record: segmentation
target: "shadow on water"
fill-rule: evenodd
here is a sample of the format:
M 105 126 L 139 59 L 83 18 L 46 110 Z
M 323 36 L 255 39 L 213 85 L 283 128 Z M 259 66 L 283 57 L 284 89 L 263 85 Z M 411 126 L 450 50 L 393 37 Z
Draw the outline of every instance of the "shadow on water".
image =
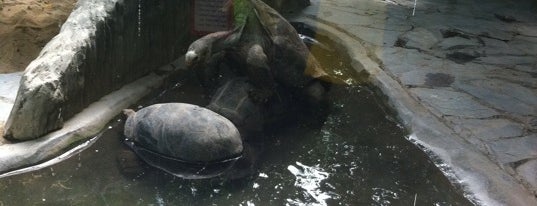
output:
M 359 74 L 354 73 L 345 55 L 332 52 L 314 53 L 324 66 L 342 79 L 353 82 L 352 86 L 334 85 L 329 92 L 329 113 L 321 124 L 309 124 L 312 115 L 297 115 L 298 119 L 295 124 L 269 128 L 260 157 L 258 171 L 252 178 L 231 181 L 220 179 L 198 180 L 184 180 L 154 169 L 146 169 L 145 174 L 135 177 L 125 177 L 120 171 L 116 157 L 121 146 L 124 117 L 117 117 L 109 126 L 96 143 L 84 151 L 63 162 L 41 170 L 0 179 L 0 205 L 465 205 L 469 204 L 424 154 L 404 138 L 408 135 L 395 119 L 395 115 Z M 183 102 L 207 106 L 208 101 L 192 75 L 187 75 L 169 89 L 154 98 L 142 101 L 140 107 L 159 102 Z M 320 41 L 329 42 L 327 38 L 319 37 Z

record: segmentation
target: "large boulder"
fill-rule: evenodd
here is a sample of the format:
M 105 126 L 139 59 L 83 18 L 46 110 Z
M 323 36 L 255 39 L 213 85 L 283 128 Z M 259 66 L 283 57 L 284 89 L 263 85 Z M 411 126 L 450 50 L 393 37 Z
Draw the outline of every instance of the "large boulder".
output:
M 47 43 L 39 55 L 26 69 L 21 81 L 19 90 L 10 115 L 6 122 L 4 137 L 16 141 L 35 139 L 64 126 L 64 121 L 70 119 L 92 103 L 113 91 L 144 76 L 177 58 L 188 40 L 190 33 L 184 30 L 191 22 L 187 20 L 191 15 L 191 1 L 144 1 L 143 6 L 144 12 L 140 13 L 138 1 L 128 1 L 112 0 L 108 1 L 92 0 L 84 0 L 77 3 L 76 7 L 62 26 L 60 33 Z M 132 19 L 139 19 L 139 22 L 132 22 Z

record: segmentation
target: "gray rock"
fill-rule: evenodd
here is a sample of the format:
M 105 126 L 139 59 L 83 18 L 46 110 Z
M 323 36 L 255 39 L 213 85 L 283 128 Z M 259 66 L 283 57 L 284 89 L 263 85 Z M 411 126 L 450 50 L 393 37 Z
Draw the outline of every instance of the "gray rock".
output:
M 438 87 L 447 87 L 451 85 L 454 81 L 454 76 L 444 73 L 432 71 L 426 71 L 416 70 L 408 72 L 402 74 L 400 78 L 401 83 L 408 86 L 415 86 Z
M 520 115 L 533 115 L 537 114 L 537 93 L 535 90 L 529 89 L 519 85 L 499 80 L 470 80 L 472 81 L 458 82 L 454 86 L 474 96 L 483 102 L 485 102 L 500 110 L 513 113 Z
M 454 118 L 449 118 L 450 122 L 454 123 L 454 130 L 458 133 L 465 137 L 470 138 L 478 138 L 484 141 L 488 141 L 497 140 L 501 138 L 513 137 L 517 137 L 523 135 L 524 129 L 523 125 L 514 122 L 506 119 L 476 119 Z
M 386 70 L 392 74 L 399 77 L 404 73 L 412 71 L 419 71 L 423 70 L 430 71 L 436 71 L 432 69 L 442 68 L 444 64 L 444 60 L 436 57 L 423 54 L 416 50 L 411 49 L 407 49 L 396 47 L 387 48 L 386 47 L 375 49 L 375 54 L 378 59 L 382 59 L 384 65 Z
M 485 65 L 488 71 L 484 72 L 481 77 L 484 77 L 503 80 L 511 83 L 520 85 L 529 88 L 537 88 L 537 76 L 531 72 L 531 67 L 515 67 L 514 69 L 497 66 L 491 65 Z
M 428 71 L 414 70 L 413 71 L 409 71 L 401 74 L 399 78 L 400 81 L 403 85 L 408 86 L 424 86 L 425 84 L 425 75 L 429 73 Z
M 526 36 L 533 37 L 537 37 L 537 26 L 533 24 L 521 24 L 516 27 L 516 31 L 520 34 Z
M 516 70 L 530 73 L 536 73 L 537 75 L 537 66 L 535 65 L 517 65 L 513 68 Z
M 420 27 L 419 27 L 407 32 L 399 37 L 398 41 L 402 41 L 401 46 L 406 48 L 413 49 L 425 50 L 429 50 L 439 41 L 437 37 L 432 32 L 427 29 Z
M 481 51 L 471 48 L 463 48 L 463 49 L 452 51 L 448 53 L 444 56 L 448 59 L 456 63 L 460 64 L 464 64 L 472 61 L 479 57 L 484 56 L 484 54 L 480 52 Z
M 532 56 L 509 56 L 505 55 L 507 56 L 486 56 L 480 57 L 476 59 L 476 62 L 483 64 L 493 65 L 497 65 L 510 67 L 514 67 L 518 65 L 527 65 L 525 66 L 535 65 L 537 62 L 537 58 L 536 58 Z
M 446 38 L 436 45 L 438 48 L 444 50 L 457 49 L 469 47 L 481 46 L 481 44 L 477 39 L 473 38 L 469 39 L 470 38 L 465 38 L 458 36 L 453 36 L 455 37 Z
M 516 171 L 526 182 L 530 184 L 530 186 L 534 188 L 534 190 L 537 190 L 537 159 L 533 159 L 526 162 L 516 168 Z
M 525 36 L 517 35 L 513 40 L 509 42 L 509 46 L 510 45 L 520 50 L 525 52 L 530 55 L 537 56 L 537 37 L 529 37 Z
M 497 112 L 489 108 L 482 105 L 473 99 L 470 95 L 463 93 L 439 89 L 414 88 L 410 90 L 412 94 L 416 96 L 420 100 L 424 102 L 432 111 L 442 116 L 446 115 L 449 116 L 455 116 L 471 118 L 485 118 L 494 116 L 499 114 Z
M 485 38 L 481 38 L 483 41 L 485 45 L 482 52 L 485 56 L 503 56 L 501 55 L 508 56 L 521 56 L 526 54 L 525 52 L 517 48 L 512 46 L 504 41 L 496 40 L 498 39 Z
M 500 164 L 514 163 L 521 160 L 533 158 L 537 158 L 537 135 L 533 134 L 533 135 L 522 137 L 507 139 L 503 139 L 487 143 L 490 149 Z

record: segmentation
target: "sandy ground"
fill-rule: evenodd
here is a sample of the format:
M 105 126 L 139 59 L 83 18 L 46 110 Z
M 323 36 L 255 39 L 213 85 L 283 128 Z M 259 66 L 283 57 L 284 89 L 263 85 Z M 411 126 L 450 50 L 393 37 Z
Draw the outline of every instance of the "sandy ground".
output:
M 0 73 L 9 73 L 19 71 L 23 71 L 30 62 L 35 59 L 45 44 L 59 32 L 60 27 L 74 7 L 76 0 L 0 0 Z

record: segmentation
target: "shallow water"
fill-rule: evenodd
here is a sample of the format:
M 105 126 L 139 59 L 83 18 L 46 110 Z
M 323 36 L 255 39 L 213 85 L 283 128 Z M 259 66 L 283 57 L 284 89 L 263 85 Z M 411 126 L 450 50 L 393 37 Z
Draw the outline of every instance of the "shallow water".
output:
M 468 201 L 464 199 L 427 157 L 424 153 L 406 140 L 407 133 L 397 122 L 393 113 L 384 103 L 382 97 L 372 91 L 371 86 L 361 81 L 359 76 L 352 72 L 346 59 L 333 53 L 318 54 L 325 67 L 332 68 L 332 72 L 348 82 L 354 82 L 353 86 L 333 86 L 329 94 L 330 112 L 320 124 L 312 124 L 310 115 L 298 115 L 297 123 L 270 128 L 259 161 L 258 173 L 252 178 L 231 181 L 222 179 L 198 180 L 184 180 L 151 168 L 138 177 L 125 177 L 119 170 L 116 158 L 123 138 L 123 116 L 114 120 L 91 147 L 65 161 L 41 170 L 0 179 L 0 205 L 469 205 Z M 140 107 L 159 102 L 183 102 L 206 105 L 207 101 L 191 75 L 186 75 L 171 88 L 153 98 L 142 101 Z

